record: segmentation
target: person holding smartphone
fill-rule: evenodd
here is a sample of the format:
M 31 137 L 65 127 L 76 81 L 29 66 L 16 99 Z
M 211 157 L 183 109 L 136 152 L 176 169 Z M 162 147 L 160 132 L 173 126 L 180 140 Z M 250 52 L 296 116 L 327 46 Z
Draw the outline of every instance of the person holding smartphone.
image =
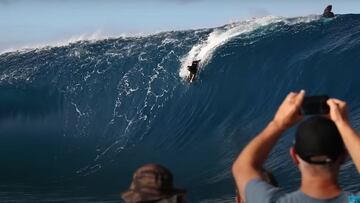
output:
M 352 195 L 360 195 L 360 192 L 352 194 L 341 189 L 338 183 L 338 177 L 340 165 L 344 162 L 348 151 L 359 173 L 360 173 L 360 136 L 350 125 L 347 114 L 347 106 L 345 102 L 337 99 L 331 98 L 327 99 L 326 103 L 329 108 L 328 114 L 321 116 L 317 115 L 306 119 L 301 114 L 301 109 L 306 93 L 302 90 L 301 92 L 290 92 L 278 109 L 274 117 L 265 128 L 245 147 L 236 160 L 233 165 L 232 170 L 235 181 L 240 194 L 244 199 L 246 203 L 267 202 L 305 202 L 309 203 L 322 202 L 329 202 L 333 203 L 348 202 L 348 197 Z M 304 121 L 296 128 L 295 144 L 290 150 L 290 154 L 294 162 L 299 169 L 301 174 L 301 184 L 299 190 L 289 193 L 285 192 L 283 189 L 270 185 L 263 180 L 261 174 L 261 169 L 269 154 L 283 133 L 285 131 L 300 121 Z

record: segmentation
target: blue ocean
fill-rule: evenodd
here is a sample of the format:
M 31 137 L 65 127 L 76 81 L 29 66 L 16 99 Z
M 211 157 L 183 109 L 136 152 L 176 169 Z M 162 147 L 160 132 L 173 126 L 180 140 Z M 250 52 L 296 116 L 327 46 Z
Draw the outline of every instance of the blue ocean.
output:
M 165 32 L 144 36 L 123 37 L 78 41 L 59 46 L 48 46 L 2 53 L 0 59 L 0 202 L 121 202 L 119 194 L 129 188 L 134 171 L 143 164 L 156 162 L 168 167 L 173 173 L 176 187 L 186 188 L 189 202 L 203 203 L 220 202 L 233 202 L 235 188 L 230 166 L 244 146 L 270 121 L 281 102 L 290 91 L 306 90 L 307 95 L 325 94 L 348 102 L 351 123 L 360 132 L 360 15 L 347 14 L 331 19 L 323 19 L 318 16 L 308 16 L 292 18 L 268 17 L 237 22 L 214 28 Z M 273 173 L 281 186 L 290 192 L 299 188 L 300 175 L 289 155 L 289 147 L 293 144 L 294 128 L 285 133 L 273 151 L 265 167 Z M 357 192 L 360 188 L 360 176 L 349 158 L 341 169 L 340 182 L 343 189 Z M 186 67 L 195 59 L 201 59 L 197 80 L 189 85 L 185 79 L 188 74 Z

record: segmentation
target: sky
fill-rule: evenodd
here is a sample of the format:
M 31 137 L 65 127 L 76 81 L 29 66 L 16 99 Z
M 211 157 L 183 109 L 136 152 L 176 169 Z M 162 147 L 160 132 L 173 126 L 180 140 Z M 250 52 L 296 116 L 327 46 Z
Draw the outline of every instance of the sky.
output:
M 139 34 L 149 34 L 161 31 L 195 29 L 221 26 L 227 23 L 271 15 L 289 17 L 303 16 L 311 14 L 321 14 L 326 5 L 332 4 L 334 12 L 338 14 L 355 13 L 360 13 L 360 0 L 354 0 L 239 0 L 0 0 L 0 52 L 22 48 L 58 44 L 81 39 L 92 39 L 121 36 L 129 36 Z

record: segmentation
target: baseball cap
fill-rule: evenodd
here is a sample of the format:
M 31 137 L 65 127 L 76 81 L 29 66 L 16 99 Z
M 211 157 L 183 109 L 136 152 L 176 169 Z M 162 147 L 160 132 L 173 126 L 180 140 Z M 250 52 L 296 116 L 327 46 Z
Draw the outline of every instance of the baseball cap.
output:
M 324 117 L 319 116 L 315 116 L 309 118 L 303 122 L 299 125 L 296 131 L 295 140 L 295 150 L 298 155 L 305 161 L 312 164 L 324 164 L 334 162 L 345 150 L 344 144 L 340 134 L 334 122 Z
M 138 169 L 134 174 L 132 182 L 129 190 L 121 194 L 122 198 L 128 203 L 146 202 L 151 201 L 156 201 L 164 199 L 171 197 L 175 195 L 184 195 L 186 191 L 182 189 L 178 189 L 173 187 L 173 177 L 170 171 L 165 167 L 158 164 L 146 164 Z

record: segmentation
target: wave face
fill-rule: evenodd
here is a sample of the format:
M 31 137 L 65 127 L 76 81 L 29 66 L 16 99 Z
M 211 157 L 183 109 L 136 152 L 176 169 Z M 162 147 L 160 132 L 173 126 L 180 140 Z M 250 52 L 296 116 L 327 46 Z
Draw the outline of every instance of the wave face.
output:
M 269 121 L 280 103 L 289 91 L 305 89 L 309 95 L 324 94 L 343 99 L 349 103 L 351 119 L 355 128 L 360 131 L 360 98 L 357 94 L 360 90 L 359 70 L 360 58 L 360 15 L 342 15 L 329 21 L 313 16 L 288 19 L 275 17 L 269 17 L 236 23 L 217 28 L 159 33 L 151 36 L 109 39 L 94 41 L 82 41 L 59 47 L 49 47 L 11 52 L 0 55 L 0 158 L 1 201 L 34 202 L 41 200 L 79 202 L 117 202 L 120 192 L 126 190 L 130 184 L 132 172 L 142 164 L 153 162 L 161 163 L 171 169 L 174 174 L 176 185 L 187 189 L 189 202 L 230 202 L 234 195 L 234 186 L 230 168 L 233 161 L 240 151 Z M 293 130 L 289 130 L 283 137 L 271 155 L 265 167 L 273 171 L 281 186 L 291 191 L 299 186 L 299 174 L 287 153 L 293 139 Z M 340 180 L 344 189 L 351 191 L 359 187 L 360 179 L 350 159 L 342 168 Z M 198 80 L 191 85 L 183 81 L 188 73 L 183 69 L 194 59 L 202 59 Z

